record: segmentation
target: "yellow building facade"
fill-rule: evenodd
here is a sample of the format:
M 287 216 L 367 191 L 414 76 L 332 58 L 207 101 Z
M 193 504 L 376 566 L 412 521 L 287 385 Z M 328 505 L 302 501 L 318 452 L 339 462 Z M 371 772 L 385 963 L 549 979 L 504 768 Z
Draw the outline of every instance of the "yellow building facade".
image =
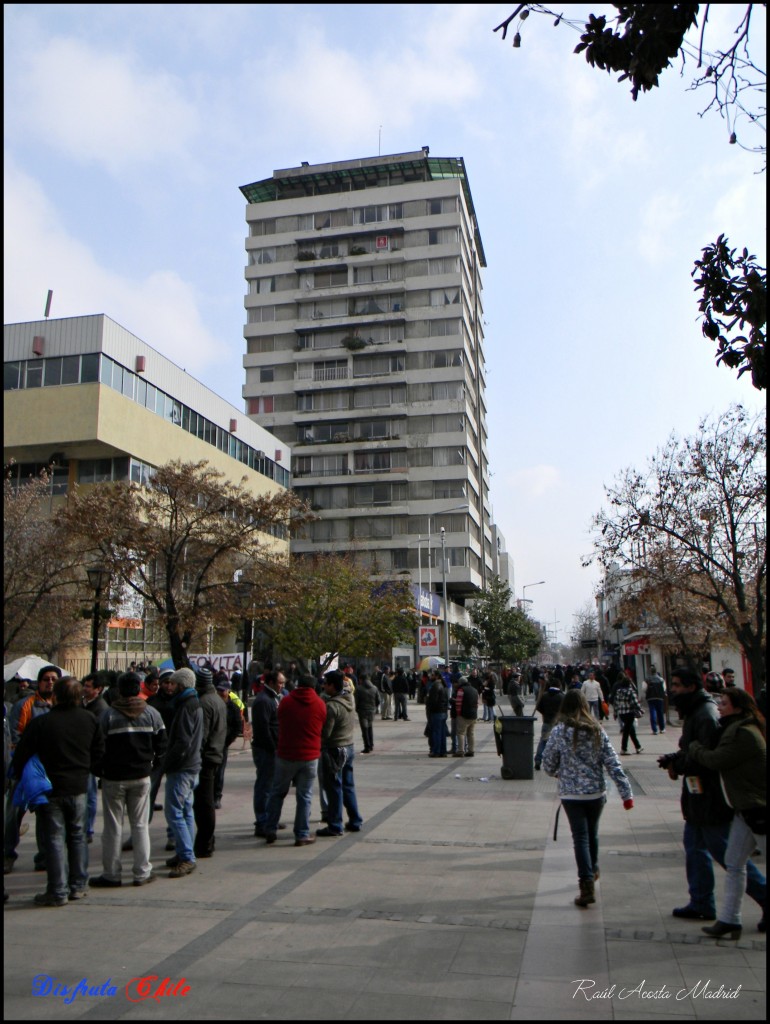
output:
M 186 462 L 206 461 L 228 481 L 241 484 L 254 494 L 274 494 L 290 486 L 291 451 L 261 426 L 106 315 L 98 315 L 6 325 L 4 331 L 4 461 L 9 479 L 20 482 L 49 467 L 52 507 L 74 488 L 107 481 L 147 482 L 154 468 L 175 459 Z M 109 652 L 134 660 L 162 653 L 163 639 L 149 632 L 146 622 L 141 632 L 112 628 L 106 638 Z M 269 544 L 288 555 L 288 541 L 270 537 Z

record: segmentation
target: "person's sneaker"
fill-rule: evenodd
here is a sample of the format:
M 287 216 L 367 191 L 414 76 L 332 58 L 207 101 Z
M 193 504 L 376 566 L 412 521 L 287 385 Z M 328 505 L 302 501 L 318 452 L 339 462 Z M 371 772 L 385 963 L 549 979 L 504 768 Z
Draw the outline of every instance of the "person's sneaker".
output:
M 327 826 L 321 829 L 316 829 L 316 836 L 325 837 L 339 837 L 345 834 L 343 831 L 336 831 Z
M 305 837 L 301 838 L 295 839 L 294 846 L 297 847 L 302 847 L 314 844 L 316 841 L 316 837 Z
M 178 866 L 180 862 L 180 858 L 176 855 L 168 859 L 167 859 L 165 863 L 168 868 L 174 868 Z
M 645 749 L 641 746 L 636 749 L 636 754 L 639 754 L 643 752 L 644 750 Z
M 153 871 L 149 875 L 142 879 L 133 879 L 133 886 L 137 887 L 152 883 L 157 879 L 157 875 Z
M 452 756 L 457 758 L 461 758 L 465 756 L 464 753 L 460 752 L 453 752 Z
M 264 836 L 266 844 L 270 845 L 276 842 L 277 836 L 275 832 L 265 832 Z
M 473 757 L 475 753 L 471 752 L 467 752 L 462 756 L 467 757 Z
M 89 886 L 96 888 L 116 888 L 122 886 L 122 881 L 109 879 L 102 875 L 89 879 Z
M 221 800 L 216 800 L 214 804 L 215 809 L 217 810 L 221 809 L 222 805 Z
M 169 873 L 169 878 L 179 878 L 184 877 L 192 873 L 196 868 L 196 863 L 188 861 L 180 861 Z
M 68 897 L 69 901 L 77 901 L 86 898 L 88 894 L 86 889 L 79 890 L 71 890 Z
M 716 912 L 698 910 L 697 908 L 689 905 L 682 907 L 672 909 L 672 916 L 677 918 L 697 920 L 710 921 L 716 920 Z
M 344 830 L 352 833 L 356 833 L 361 831 L 361 825 L 354 825 L 350 822 L 346 822 L 344 826 Z
M 35 894 L 34 903 L 39 906 L 50 907 L 62 907 L 68 904 L 68 897 L 57 897 L 47 892 Z

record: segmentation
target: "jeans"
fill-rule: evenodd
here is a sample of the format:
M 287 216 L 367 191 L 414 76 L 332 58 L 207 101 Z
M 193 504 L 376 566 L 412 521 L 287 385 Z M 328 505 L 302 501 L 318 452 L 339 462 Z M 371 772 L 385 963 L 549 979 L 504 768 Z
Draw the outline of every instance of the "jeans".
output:
M 429 740 L 430 746 L 430 753 L 435 756 L 446 756 L 446 744 L 447 730 L 446 721 L 447 717 L 446 713 L 431 713 L 428 717 Z
M 747 887 L 747 864 L 755 848 L 760 848 L 766 857 L 766 836 L 756 836 L 751 830 L 740 813 L 736 813 L 731 823 L 725 856 L 725 865 L 727 873 L 722 909 L 718 918 L 723 923 L 737 925 L 741 925 L 741 906 L 743 894 Z
M 400 719 L 407 720 L 408 718 L 407 694 L 403 693 L 394 693 L 395 711 L 395 721 Z
M 540 766 L 542 759 L 543 753 L 547 744 L 550 733 L 552 731 L 554 723 L 553 722 L 547 723 L 544 721 L 542 725 L 540 739 L 536 751 L 534 760 L 535 766 Z
M 133 850 L 133 879 L 138 882 L 151 875 L 149 823 L 151 781 L 149 777 L 121 781 L 104 779 L 102 785 L 102 797 L 104 824 L 102 843 L 103 876 L 113 881 L 120 881 L 122 871 L 121 858 L 124 812 L 128 812 Z
M 196 832 L 194 842 L 194 852 L 197 857 L 203 857 L 210 856 L 214 848 L 214 836 L 216 824 L 216 816 L 214 790 L 215 780 L 218 764 L 203 758 L 199 778 L 193 799 L 193 810 L 196 827 Z
M 253 807 L 256 827 L 261 830 L 265 829 L 267 818 L 267 805 L 273 782 L 276 758 L 275 753 L 252 745 L 252 756 L 256 771 L 256 775 L 253 793 Z
M 98 804 L 98 783 L 96 777 L 91 773 L 88 778 L 87 801 L 87 827 L 86 825 L 87 836 L 92 836 L 94 833 L 94 827 Z
M 606 801 L 605 797 L 593 800 L 562 800 L 562 805 L 568 818 L 571 830 L 579 880 L 584 881 L 593 881 L 598 867 L 598 831 L 599 821 Z
M 597 699 L 596 701 L 589 701 L 588 703 L 590 711 L 593 717 L 600 721 L 601 716 L 600 711 L 600 703 Z
M 353 762 L 355 755 L 354 744 L 342 748 L 345 752 L 345 763 L 339 772 L 333 773 L 328 767 L 328 760 L 324 761 L 323 781 L 328 807 L 328 827 L 335 832 L 343 832 L 343 805 L 346 812 L 349 825 L 359 830 L 363 822 L 358 809 L 353 770 Z
M 714 860 L 724 868 L 730 828 L 730 823 L 708 826 L 697 826 L 685 821 L 683 837 L 686 861 L 686 870 L 689 893 L 689 906 L 713 916 L 716 912 L 714 892 L 715 884 L 713 865 Z M 764 909 L 766 896 L 766 885 L 765 878 L 750 859 L 746 865 L 746 877 L 745 892 Z
M 193 848 L 194 827 L 193 804 L 193 792 L 198 783 L 198 773 L 181 771 L 167 774 L 164 804 L 165 817 L 176 848 L 176 854 L 180 861 L 196 863 Z
M 483 704 L 483 721 L 494 721 L 495 717 L 494 706 Z
M 665 730 L 664 705 L 664 700 L 654 698 L 647 700 L 649 709 L 651 729 L 654 735 L 659 730 L 662 734 Z
M 57 898 L 67 898 L 70 893 L 86 890 L 88 878 L 88 850 L 85 831 L 87 807 L 87 798 L 84 792 L 76 796 L 48 797 L 49 802 L 35 809 L 41 828 L 43 846 L 46 855 L 48 879 L 47 894 Z
M 14 861 L 18 858 L 17 850 L 20 840 L 20 829 L 22 821 L 26 812 L 22 809 L 13 805 L 12 800 L 16 784 L 14 781 L 9 789 L 5 807 L 4 832 L 4 858 Z M 45 851 L 41 827 L 41 819 L 35 816 L 36 828 L 36 851 L 34 857 L 34 863 L 35 869 L 46 870 Z
M 318 760 L 302 761 L 289 761 L 276 757 L 274 779 L 267 806 L 267 816 L 265 828 L 266 833 L 276 833 L 284 802 L 293 781 L 296 788 L 296 806 L 294 826 L 294 834 L 296 839 L 310 838 L 310 818 L 314 780 L 317 773 Z

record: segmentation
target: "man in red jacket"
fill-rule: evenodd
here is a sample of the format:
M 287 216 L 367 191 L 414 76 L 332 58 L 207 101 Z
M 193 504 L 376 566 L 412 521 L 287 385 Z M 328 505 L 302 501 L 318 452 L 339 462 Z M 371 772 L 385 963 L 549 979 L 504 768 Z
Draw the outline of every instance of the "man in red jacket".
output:
M 310 837 L 310 816 L 314 781 L 321 750 L 321 735 L 327 712 L 325 702 L 315 693 L 315 681 L 312 676 L 302 675 L 297 687 L 281 700 L 278 706 L 278 741 L 273 782 L 266 810 L 265 836 L 267 845 L 275 842 L 283 803 L 292 783 L 296 784 L 296 809 L 294 825 L 295 846 L 306 846 L 315 842 L 315 837 Z

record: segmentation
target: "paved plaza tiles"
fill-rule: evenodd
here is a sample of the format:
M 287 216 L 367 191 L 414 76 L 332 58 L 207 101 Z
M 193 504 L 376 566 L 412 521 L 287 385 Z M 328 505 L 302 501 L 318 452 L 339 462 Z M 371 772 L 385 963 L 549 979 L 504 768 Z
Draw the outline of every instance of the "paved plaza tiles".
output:
M 581 911 L 572 904 L 578 887 L 569 831 L 562 813 L 556 842 L 552 836 L 558 804 L 555 781 L 538 772 L 533 780 L 503 780 L 490 724 L 477 722 L 477 755 L 472 759 L 428 759 L 422 709 L 410 703 L 411 722 L 376 722 L 374 755 L 356 756 L 355 771 L 363 831 L 295 849 L 289 827 L 272 847 L 253 837 L 251 756 L 238 739 L 231 751 L 222 810 L 218 814 L 217 852 L 186 879 L 168 880 L 162 813 L 151 824 L 157 881 L 152 886 L 91 890 L 87 898 L 63 908 L 37 908 L 31 901 L 46 877 L 33 871 L 34 827 L 23 837 L 15 870 L 5 880 L 10 897 L 5 906 L 5 1013 L 8 1020 L 425 1020 L 765 1020 L 765 936 L 755 931 L 760 909 L 748 900 L 744 905 L 744 932 L 739 942 L 710 940 L 698 923 L 671 918 L 671 908 L 687 902 L 677 787 L 656 765 L 657 756 L 675 748 L 679 729 L 654 738 L 644 721 L 639 731 L 645 752 L 622 759 L 635 789 L 636 807 L 627 814 L 613 785 L 601 824 L 601 875 L 596 906 Z M 100 874 L 100 817 L 91 853 L 91 874 Z M 617 724 L 609 723 L 609 736 L 619 749 Z M 290 827 L 293 816 L 291 794 L 284 809 Z M 718 868 L 718 895 L 724 890 L 724 873 Z M 130 854 L 125 854 L 124 873 L 130 879 Z

